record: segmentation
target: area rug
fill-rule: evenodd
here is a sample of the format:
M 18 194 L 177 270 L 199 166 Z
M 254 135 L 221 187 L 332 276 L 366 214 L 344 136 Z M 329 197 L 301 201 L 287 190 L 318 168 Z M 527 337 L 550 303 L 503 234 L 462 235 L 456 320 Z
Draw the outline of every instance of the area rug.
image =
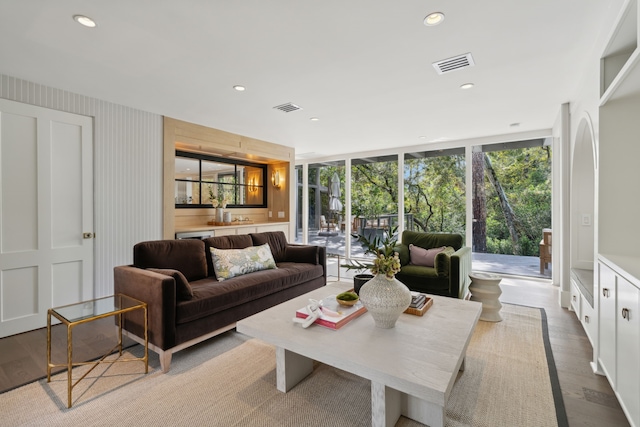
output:
M 66 408 L 67 385 L 65 373 L 54 376 L 51 383 L 41 380 L 0 395 L 0 426 L 57 425 L 108 426 L 114 425 L 235 426 L 371 426 L 370 383 L 349 373 L 317 363 L 312 374 L 286 394 L 275 390 L 275 352 L 272 346 L 235 332 L 229 333 L 175 354 L 168 374 L 160 372 L 158 358 L 151 352 L 150 372 L 146 376 L 141 362 L 100 365 L 73 389 L 73 408 Z M 504 321 L 499 323 L 479 322 L 467 352 L 466 366 L 452 390 L 447 406 L 446 426 L 568 426 L 547 335 L 546 317 L 543 309 L 504 305 L 502 311 Z M 403 417 L 396 426 L 410 427 L 423 425 Z M 138 356 L 142 349 L 138 345 L 127 351 Z M 73 370 L 74 378 L 83 374 L 85 366 Z

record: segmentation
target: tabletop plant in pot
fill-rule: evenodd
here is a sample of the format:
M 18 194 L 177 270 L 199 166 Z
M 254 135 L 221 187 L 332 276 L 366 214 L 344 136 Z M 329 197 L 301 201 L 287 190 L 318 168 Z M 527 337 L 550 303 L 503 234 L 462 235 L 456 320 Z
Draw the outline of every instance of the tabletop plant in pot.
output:
M 401 313 L 407 309 L 411 302 L 411 293 L 405 285 L 395 278 L 395 274 L 400 271 L 400 262 L 398 253 L 394 251 L 397 241 L 394 231 L 382 237 L 376 235 L 370 238 L 359 234 L 358 241 L 364 245 L 366 253 L 375 255 L 372 262 L 365 263 L 358 261 L 353 262 L 348 268 L 363 269 L 368 268 L 374 276 L 360 287 L 358 294 L 363 304 L 371 314 L 377 327 L 384 328 L 393 328 Z

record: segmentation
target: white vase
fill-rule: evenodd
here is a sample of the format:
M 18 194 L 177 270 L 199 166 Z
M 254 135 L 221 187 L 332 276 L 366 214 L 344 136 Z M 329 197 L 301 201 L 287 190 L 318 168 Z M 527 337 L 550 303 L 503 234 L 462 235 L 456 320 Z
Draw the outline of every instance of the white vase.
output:
M 394 277 L 390 279 L 383 275 L 378 274 L 362 286 L 359 292 L 359 297 L 363 304 L 371 314 L 374 320 L 376 327 L 389 329 L 394 327 L 396 322 L 399 317 L 409 306 L 412 299 L 410 290 L 402 283 Z
M 216 211 L 216 221 L 219 222 L 224 222 L 224 209 L 222 208 L 217 208 Z

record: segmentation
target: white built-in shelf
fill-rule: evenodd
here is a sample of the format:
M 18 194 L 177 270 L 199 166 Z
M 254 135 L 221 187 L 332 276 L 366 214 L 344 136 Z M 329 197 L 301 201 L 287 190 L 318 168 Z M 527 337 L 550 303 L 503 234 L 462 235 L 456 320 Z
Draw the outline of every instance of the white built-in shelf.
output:
M 640 50 L 638 46 L 638 0 L 628 0 L 618 18 L 601 58 L 600 101 L 601 106 L 611 99 L 622 97 L 640 91 L 640 74 L 636 66 L 640 60 Z

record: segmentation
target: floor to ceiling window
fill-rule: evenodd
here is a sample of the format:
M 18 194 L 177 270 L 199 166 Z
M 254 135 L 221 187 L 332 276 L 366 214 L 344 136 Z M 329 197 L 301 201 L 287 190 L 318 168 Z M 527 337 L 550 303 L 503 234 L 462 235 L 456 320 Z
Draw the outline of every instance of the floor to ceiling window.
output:
M 345 162 L 341 161 L 331 162 L 308 164 L 308 204 L 309 210 L 307 238 L 308 243 L 327 247 L 327 253 L 345 255 L 345 198 L 344 194 L 345 184 Z M 298 195 L 302 200 L 302 194 L 300 190 Z
M 539 275 L 539 247 L 544 229 L 551 229 L 551 151 L 545 138 L 533 140 L 431 150 L 401 152 L 401 163 L 397 154 L 369 155 L 347 160 L 335 160 L 307 164 L 307 199 L 303 195 L 303 166 L 297 166 L 298 204 L 296 241 L 325 246 L 328 254 L 341 256 L 334 264 L 345 263 L 344 258 L 360 258 L 364 256 L 364 247 L 358 240 L 358 235 L 388 237 L 401 222 L 405 230 L 462 234 L 466 245 L 472 247 L 474 255 L 473 268 L 482 271 L 534 276 L 551 277 L 550 265 Z M 308 229 L 303 229 L 303 212 L 308 212 Z
M 429 232 L 439 232 L 456 233 L 465 236 L 465 151 L 463 147 L 458 149 L 405 153 L 404 180 L 405 192 L 404 196 L 405 222 L 405 229 Z
M 473 167 L 473 238 L 474 266 L 482 264 L 482 269 L 498 272 L 509 272 L 525 275 L 541 275 L 547 277 L 551 275 L 550 268 L 543 268 L 541 274 L 537 274 L 540 269 L 540 243 L 543 238 L 543 229 L 551 229 L 551 147 L 545 144 L 545 138 L 501 144 L 496 144 L 473 147 L 472 161 Z
M 352 160 L 351 173 L 351 217 L 352 231 L 355 241 L 351 248 L 351 256 L 363 256 L 363 249 L 355 237 L 360 234 L 370 239 L 374 235 L 381 237 L 388 235 L 398 226 L 398 155 L 389 155 L 355 159 Z

